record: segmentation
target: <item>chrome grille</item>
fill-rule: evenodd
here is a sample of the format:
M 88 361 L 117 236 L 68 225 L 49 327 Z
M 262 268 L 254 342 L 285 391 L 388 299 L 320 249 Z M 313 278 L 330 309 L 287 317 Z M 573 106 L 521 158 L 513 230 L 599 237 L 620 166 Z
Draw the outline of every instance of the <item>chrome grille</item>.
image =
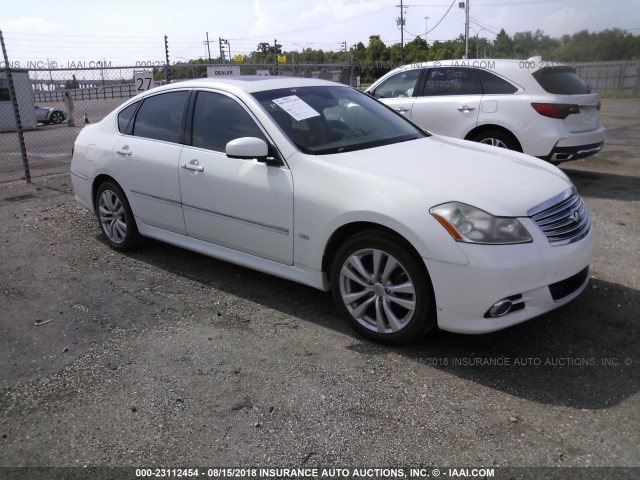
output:
M 533 221 L 540 227 L 549 240 L 553 246 L 564 245 L 578 241 L 583 238 L 589 233 L 591 225 L 589 214 L 585 204 L 579 195 L 575 193 L 565 200 L 532 216 Z

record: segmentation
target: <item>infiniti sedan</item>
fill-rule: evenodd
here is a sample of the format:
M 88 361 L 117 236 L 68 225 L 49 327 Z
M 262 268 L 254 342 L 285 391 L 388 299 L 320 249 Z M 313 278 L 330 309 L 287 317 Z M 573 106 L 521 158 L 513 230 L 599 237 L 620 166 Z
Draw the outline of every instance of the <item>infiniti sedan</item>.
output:
M 155 88 L 131 99 L 96 124 L 86 125 L 76 140 L 71 169 L 76 200 L 95 213 L 107 243 L 120 252 L 139 247 L 145 236 L 331 292 L 341 313 L 358 332 L 375 341 L 392 344 L 415 341 L 435 327 L 455 332 L 476 333 L 495 331 L 530 319 L 571 301 L 586 288 L 594 237 L 587 207 L 566 175 L 547 162 L 516 152 L 467 141 L 429 135 L 376 99 L 344 85 L 314 79 L 238 77 L 187 81 Z

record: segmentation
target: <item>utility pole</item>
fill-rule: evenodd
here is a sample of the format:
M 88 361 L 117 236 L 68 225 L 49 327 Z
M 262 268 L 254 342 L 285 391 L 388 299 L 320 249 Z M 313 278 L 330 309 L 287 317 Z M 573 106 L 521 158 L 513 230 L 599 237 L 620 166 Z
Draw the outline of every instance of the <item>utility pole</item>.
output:
M 465 53 L 464 58 L 468 60 L 468 51 L 469 29 L 469 4 L 470 0 L 466 0 L 465 2 L 460 2 L 459 5 L 460 8 L 465 8 L 465 14 L 466 18 L 465 23 Z
M 466 0 L 466 7 L 465 12 L 466 16 L 465 29 L 465 59 L 469 59 L 468 54 L 469 32 L 469 13 L 470 5 L 469 7 L 470 0 Z
M 166 60 L 164 68 L 164 74 L 165 82 L 168 83 L 170 75 L 169 74 L 169 56 L 168 43 L 168 39 L 167 35 L 164 36 L 165 48 L 165 60 Z
M 277 39 L 274 38 L 274 76 L 277 75 L 278 63 L 277 43 Z
M 397 24 L 401 31 L 401 56 L 400 60 L 402 64 L 403 61 L 403 54 L 404 44 L 403 37 L 405 22 L 404 13 L 404 9 L 403 0 L 400 0 L 400 5 L 397 5 L 397 7 L 400 7 L 400 17 L 396 20 Z
M 211 63 L 211 59 L 210 46 L 209 35 L 207 31 L 206 33 L 206 41 L 203 43 L 205 43 L 207 47 L 208 59 L 209 63 Z
M 220 51 L 221 63 L 224 64 L 225 62 L 225 52 L 223 49 L 223 44 L 228 45 L 229 45 L 228 41 L 219 37 L 219 47 Z

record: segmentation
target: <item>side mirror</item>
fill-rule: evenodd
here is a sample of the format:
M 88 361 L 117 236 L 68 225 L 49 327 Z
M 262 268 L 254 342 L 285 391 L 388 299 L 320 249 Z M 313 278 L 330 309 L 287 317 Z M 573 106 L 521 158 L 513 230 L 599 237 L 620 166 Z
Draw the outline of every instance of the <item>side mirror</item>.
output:
M 232 140 L 226 144 L 225 153 L 229 158 L 246 159 L 255 159 L 262 162 L 267 162 L 269 150 L 267 143 L 263 140 L 255 137 L 242 137 Z

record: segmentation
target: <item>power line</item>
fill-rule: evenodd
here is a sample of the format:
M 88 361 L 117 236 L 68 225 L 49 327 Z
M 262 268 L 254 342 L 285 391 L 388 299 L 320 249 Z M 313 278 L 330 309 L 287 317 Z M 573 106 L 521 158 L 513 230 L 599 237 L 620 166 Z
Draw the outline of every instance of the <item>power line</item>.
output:
M 456 0 L 453 0 L 451 4 L 449 6 L 447 10 L 443 16 L 436 24 L 436 25 L 426 32 L 427 34 L 430 33 L 438 27 L 438 26 L 444 19 L 450 11 L 454 4 Z
M 512 1 L 498 2 L 482 4 L 474 4 L 474 8 L 496 6 L 502 6 L 521 5 L 534 4 L 547 3 L 551 3 L 565 1 L 567 0 L 525 0 L 523 1 Z
M 261 39 L 275 35 L 280 36 L 285 35 L 291 33 L 295 33 L 302 32 L 319 28 L 325 28 L 326 26 L 344 22 L 370 15 L 379 13 L 383 11 L 388 10 L 396 7 L 386 7 L 370 12 L 364 14 L 353 16 L 330 22 L 324 22 L 323 24 L 319 24 L 299 29 L 282 32 L 278 32 L 266 33 L 254 36 L 245 37 L 231 38 L 229 39 L 235 41 L 240 40 Z
M 470 22 L 485 29 L 486 30 L 495 35 L 499 35 L 499 32 L 494 31 L 495 27 L 489 26 L 472 17 L 470 17 Z

